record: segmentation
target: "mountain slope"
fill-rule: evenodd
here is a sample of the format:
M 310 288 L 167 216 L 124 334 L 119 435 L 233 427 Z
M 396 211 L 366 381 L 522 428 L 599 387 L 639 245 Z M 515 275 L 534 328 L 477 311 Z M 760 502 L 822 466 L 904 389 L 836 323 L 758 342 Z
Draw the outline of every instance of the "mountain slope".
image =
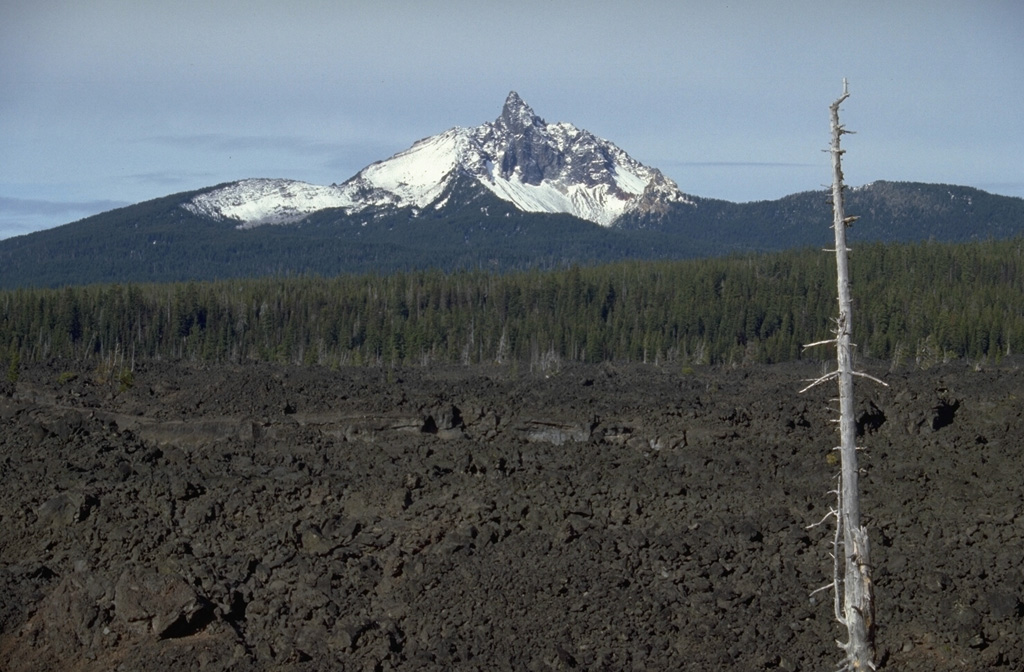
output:
M 236 219 L 240 228 L 297 222 L 314 212 L 335 207 L 350 215 L 383 208 L 442 209 L 449 203 L 442 196 L 456 178 L 466 178 L 525 212 L 569 214 L 608 227 L 625 214 L 662 214 L 670 204 L 693 204 L 661 171 L 643 165 L 616 146 L 568 123 L 546 124 L 514 91 L 509 94 L 497 120 L 470 129 L 457 127 L 419 141 L 391 158 L 371 164 L 340 185 L 320 186 L 287 180 L 247 179 L 197 196 L 184 206 L 193 213 L 219 219 Z

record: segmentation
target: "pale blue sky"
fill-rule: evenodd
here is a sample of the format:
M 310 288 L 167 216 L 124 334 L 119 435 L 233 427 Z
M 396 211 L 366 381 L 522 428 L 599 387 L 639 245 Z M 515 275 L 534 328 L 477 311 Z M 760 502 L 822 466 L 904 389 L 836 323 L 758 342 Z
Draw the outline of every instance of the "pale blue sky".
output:
M 115 206 L 248 177 L 286 177 L 321 184 L 344 181 L 365 166 L 455 125 L 474 126 L 497 117 L 507 92 L 515 89 L 547 122 L 568 121 L 616 143 L 636 159 L 659 168 L 690 194 L 736 201 L 772 199 L 828 183 L 828 106 L 849 78 L 851 97 L 843 106 L 843 122 L 858 134 L 846 138 L 845 174 L 851 186 L 880 179 L 954 183 L 1024 198 L 1024 4 L 1017 0 L 805 2 L 723 1 L 564 2 L 535 0 L 501 3 L 455 0 L 240 1 L 8 0 L 0 4 L 0 238 L 68 222 Z

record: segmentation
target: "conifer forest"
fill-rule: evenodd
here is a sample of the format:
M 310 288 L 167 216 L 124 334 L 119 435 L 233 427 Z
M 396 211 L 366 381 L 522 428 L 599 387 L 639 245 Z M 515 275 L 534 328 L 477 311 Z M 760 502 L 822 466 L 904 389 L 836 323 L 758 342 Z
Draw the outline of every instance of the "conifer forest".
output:
M 561 362 L 631 362 L 734 365 L 791 361 L 806 357 L 801 345 L 820 339 L 834 309 L 834 263 L 816 249 L 680 261 L 635 261 L 499 274 L 482 271 L 419 271 L 326 277 L 300 276 L 205 282 L 70 286 L 58 289 L 22 289 L 0 292 L 0 357 L 9 367 L 18 362 L 120 358 L 122 362 L 147 359 L 242 363 L 254 361 L 325 366 L 410 366 L 489 363 L 537 366 Z M 854 316 L 859 357 L 925 366 L 952 359 L 992 360 L 1024 350 L 1024 240 L 967 243 L 865 244 L 853 250 Z

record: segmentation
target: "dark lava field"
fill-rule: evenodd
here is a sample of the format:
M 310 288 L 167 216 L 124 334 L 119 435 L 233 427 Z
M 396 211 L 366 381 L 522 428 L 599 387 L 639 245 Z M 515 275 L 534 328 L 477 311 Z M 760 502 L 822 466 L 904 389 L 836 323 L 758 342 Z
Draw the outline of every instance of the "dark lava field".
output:
M 830 385 L 798 395 L 806 380 L 822 373 L 819 363 L 733 368 L 627 365 L 565 366 L 546 375 L 513 366 L 406 369 L 345 369 L 145 363 L 125 382 L 81 365 L 25 366 L 0 395 L 0 670 L 828 670 L 841 660 L 831 594 L 813 591 L 831 581 L 830 525 L 815 526 L 834 503 L 836 435 Z M 891 387 L 857 381 L 864 519 L 871 536 L 879 667 L 888 670 L 1024 670 L 1024 376 L 1010 359 L 981 368 L 957 362 L 922 370 L 867 369 Z

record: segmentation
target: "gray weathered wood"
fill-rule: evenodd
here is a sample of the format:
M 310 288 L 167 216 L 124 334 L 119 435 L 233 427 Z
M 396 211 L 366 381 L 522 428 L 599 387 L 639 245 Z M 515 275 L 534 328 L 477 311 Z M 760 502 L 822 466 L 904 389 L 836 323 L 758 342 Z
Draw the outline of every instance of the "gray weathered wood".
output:
M 804 347 L 834 344 L 837 352 L 837 368 L 813 381 L 800 392 L 832 380 L 838 381 L 840 409 L 839 427 L 840 431 L 840 472 L 836 489 L 837 505 L 819 524 L 832 516 L 837 520 L 833 544 L 834 573 L 832 582 L 818 590 L 833 589 L 835 617 L 848 631 L 847 641 L 838 643 L 846 654 L 840 670 L 874 670 L 874 610 L 868 530 L 861 524 L 859 494 L 859 469 L 857 456 L 854 390 L 853 381 L 855 375 L 886 385 L 883 381 L 853 369 L 851 333 L 852 315 L 846 236 L 846 228 L 856 220 L 857 216 L 846 216 L 844 208 L 844 186 L 841 164 L 842 150 L 840 144 L 841 135 L 848 133 L 839 123 L 839 107 L 849 96 L 847 82 L 843 80 L 843 95 L 830 105 L 832 139 L 830 147 L 833 171 L 832 196 L 834 220 L 835 249 L 828 251 L 836 254 L 839 314 L 836 320 L 835 338 L 810 344 Z
M 844 185 L 842 172 L 840 138 L 846 132 L 839 122 L 839 106 L 849 95 L 845 78 L 843 94 L 831 106 L 831 151 L 833 174 L 832 191 L 839 312 L 836 335 L 837 363 L 840 408 L 841 468 L 836 544 L 833 551 L 842 552 L 843 577 L 835 576 L 837 598 L 842 587 L 840 607 L 837 612 L 848 633 L 847 642 L 841 644 L 846 653 L 845 668 L 852 670 L 874 669 L 874 610 L 872 585 L 870 577 L 870 551 L 867 529 L 861 525 L 859 494 L 859 470 L 856 449 L 856 434 L 851 333 L 852 316 L 846 236 L 846 229 L 855 218 L 846 216 L 844 209 Z

